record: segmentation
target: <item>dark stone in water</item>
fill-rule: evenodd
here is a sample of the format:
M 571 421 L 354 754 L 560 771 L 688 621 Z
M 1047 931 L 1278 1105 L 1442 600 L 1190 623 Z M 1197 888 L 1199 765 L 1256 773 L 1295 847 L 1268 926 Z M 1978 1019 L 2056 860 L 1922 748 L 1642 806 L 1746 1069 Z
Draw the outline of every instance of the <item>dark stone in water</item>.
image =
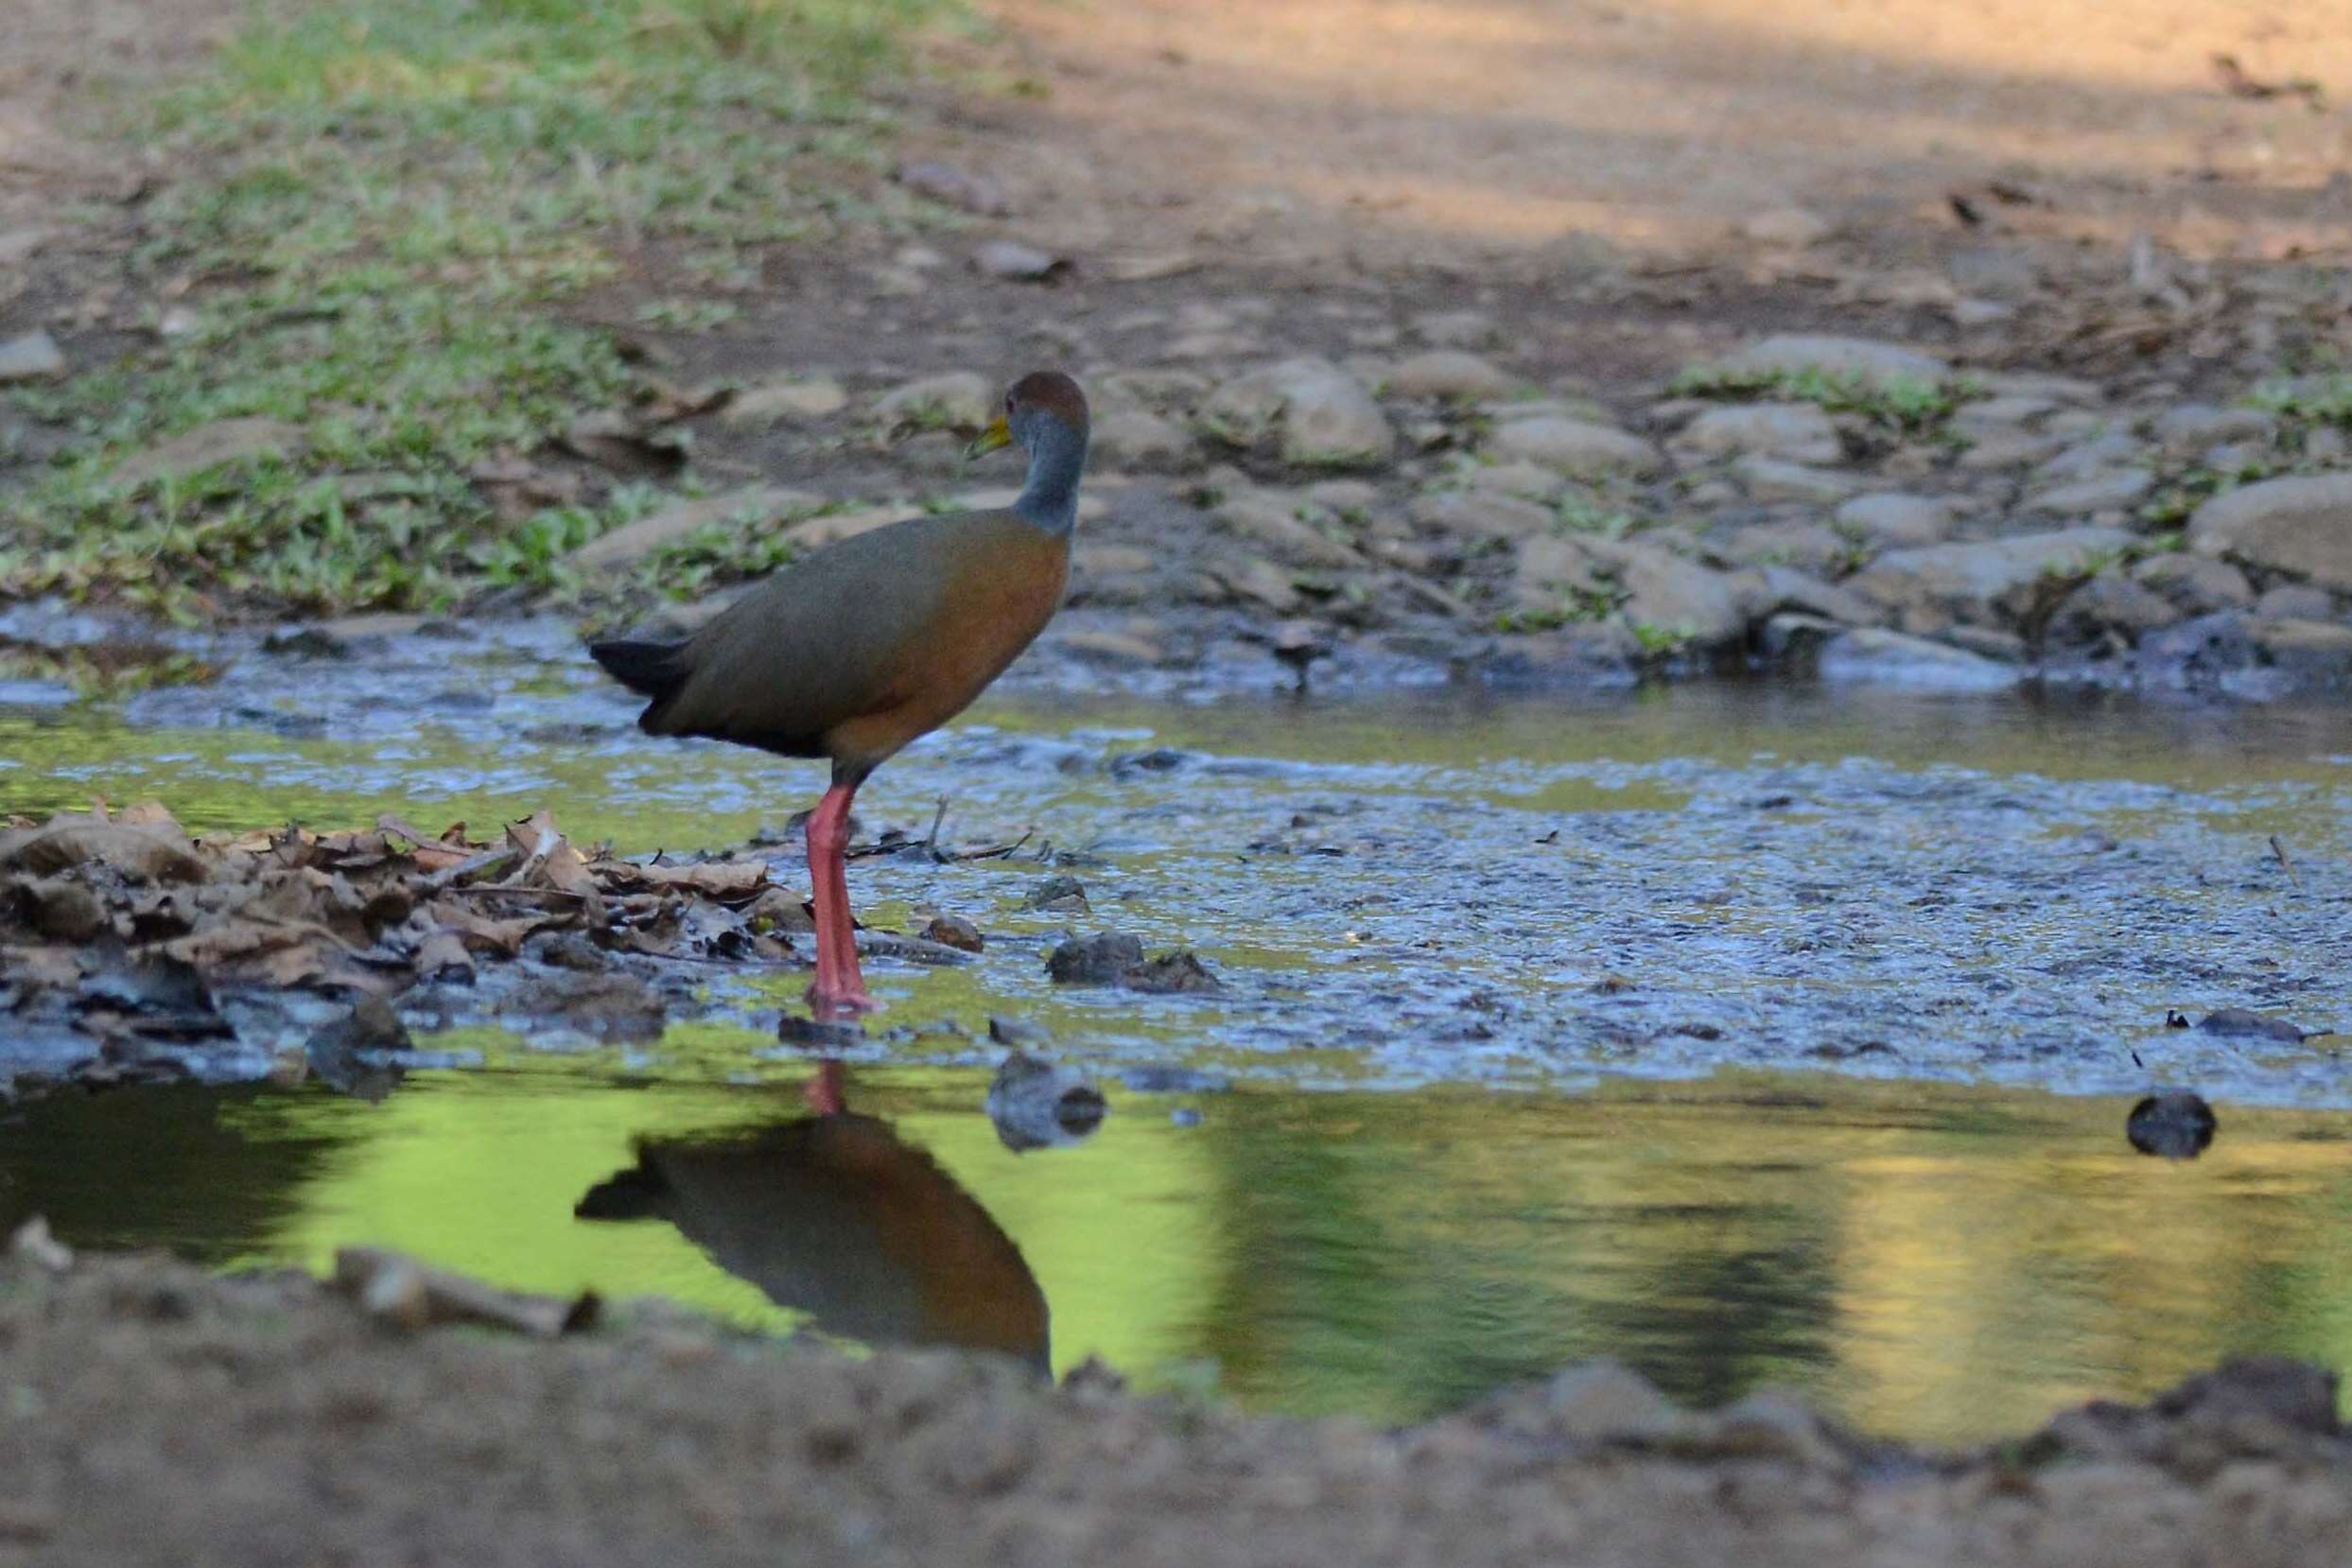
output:
M 1224 986 L 1197 957 L 1188 950 L 1176 950 L 1131 967 L 1120 979 L 1130 989 L 1149 993 L 1172 994 L 1219 992 Z
M 988 1020 L 988 1037 L 993 1042 L 1022 1050 L 1049 1045 L 1053 1039 L 1050 1031 L 1038 1024 L 1001 1015 L 992 1015 Z
M 1112 777 L 1124 780 L 1145 773 L 1168 773 L 1182 767 L 1190 759 L 1184 752 L 1163 747 L 1134 753 L 1122 754 L 1109 759 L 1108 770 Z
M 2189 1091 L 2176 1090 L 2145 1097 L 2135 1104 L 2127 1117 L 2126 1135 L 2133 1146 L 2141 1153 L 2175 1159 L 2194 1159 L 2211 1144 L 2219 1125 L 2214 1111 L 2201 1096 Z
M 348 659 L 353 655 L 349 644 L 328 632 L 316 628 L 304 628 L 295 631 L 270 634 L 261 645 L 260 652 L 269 655 L 304 659 Z
M 1066 913 L 1090 913 L 1090 906 L 1084 884 L 1073 877 L 1054 876 L 1044 880 L 1025 897 L 1022 907 L 1032 910 Z
M 1141 938 L 1124 932 L 1101 932 L 1092 936 L 1067 940 L 1054 949 L 1046 962 L 1049 978 L 1058 984 L 1107 984 L 1119 983 L 1127 970 L 1142 966 L 1144 955 Z
M 853 1019 L 819 1019 L 788 1013 L 778 1019 L 777 1036 L 780 1042 L 801 1045 L 820 1050 L 828 1050 L 861 1043 L 865 1036 L 862 1027 Z
M 2274 1040 L 2282 1043 L 2296 1044 L 2306 1037 L 2305 1032 L 2288 1020 L 2240 1008 L 2225 1008 L 2209 1014 L 2195 1026 L 2199 1031 L 2228 1038 Z

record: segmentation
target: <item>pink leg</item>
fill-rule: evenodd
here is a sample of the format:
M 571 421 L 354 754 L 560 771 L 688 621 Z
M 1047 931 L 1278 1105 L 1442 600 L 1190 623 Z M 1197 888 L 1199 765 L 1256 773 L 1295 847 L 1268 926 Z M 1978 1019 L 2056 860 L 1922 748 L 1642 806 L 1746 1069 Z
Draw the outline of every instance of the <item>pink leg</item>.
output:
M 875 1010 L 878 1005 L 864 988 L 856 955 L 854 927 L 848 907 L 844 853 L 847 845 L 849 806 L 856 787 L 837 784 L 829 788 L 807 824 L 807 839 L 816 922 L 817 975 L 807 995 L 814 1013 L 820 1019 L 849 1017 Z

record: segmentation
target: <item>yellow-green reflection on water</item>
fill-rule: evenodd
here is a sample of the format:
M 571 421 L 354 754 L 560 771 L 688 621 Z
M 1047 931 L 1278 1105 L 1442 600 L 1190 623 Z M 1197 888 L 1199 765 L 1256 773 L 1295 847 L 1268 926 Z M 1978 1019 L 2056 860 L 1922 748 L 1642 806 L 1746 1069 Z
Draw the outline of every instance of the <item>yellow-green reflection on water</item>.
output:
M 1012 1155 L 978 1110 L 985 1080 L 968 1070 L 853 1071 L 849 1100 L 935 1157 L 1019 1246 L 1050 1302 L 1055 1367 L 1099 1353 L 1148 1384 L 1215 1364 L 1224 1392 L 1253 1407 L 1409 1419 L 1586 1356 L 1628 1359 L 1689 1401 L 1720 1401 L 1764 1382 L 1797 1385 L 1869 1430 L 1930 1441 L 1964 1442 L 2027 1427 L 2071 1399 L 2149 1392 L 2225 1353 L 2265 1350 L 2352 1362 L 2352 1293 L 2338 1265 L 2352 1239 L 2352 1130 L 2341 1115 L 2223 1108 L 2221 1137 L 2203 1159 L 2177 1165 L 2136 1155 L 2122 1138 L 2125 1101 L 1807 1077 L 1729 1077 L 1684 1086 L 1620 1084 L 1592 1094 L 1252 1092 L 1191 1099 L 1118 1093 L 1105 1129 L 1081 1147 Z M 807 1114 L 792 1085 L 635 1084 L 585 1070 L 421 1075 L 375 1107 L 311 1092 L 195 1089 L 39 1101 L 0 1124 L 0 1220 L 42 1211 L 76 1244 L 170 1246 L 220 1263 L 326 1264 L 338 1245 L 390 1245 L 522 1288 L 671 1296 L 749 1324 L 795 1322 L 660 1221 L 595 1224 L 571 1217 L 584 1193 L 632 1163 L 635 1140 L 716 1134 Z M 1197 1107 L 1200 1125 L 1172 1122 L 1171 1106 Z

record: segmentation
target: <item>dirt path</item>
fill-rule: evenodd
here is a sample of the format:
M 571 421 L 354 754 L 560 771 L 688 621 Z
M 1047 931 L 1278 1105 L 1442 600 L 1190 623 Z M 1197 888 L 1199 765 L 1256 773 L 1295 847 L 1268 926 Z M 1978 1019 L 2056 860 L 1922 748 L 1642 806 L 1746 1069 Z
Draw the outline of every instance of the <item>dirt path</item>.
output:
M 1774 9 L 1768 17 L 1737 0 L 1472 0 L 1436 6 L 1402 0 L 1001 0 L 1014 59 L 1046 92 L 1034 107 L 983 110 L 975 131 L 1064 243 L 1198 245 L 1243 259 L 1356 256 L 1373 264 L 1526 252 L 1583 236 L 1643 252 L 1716 249 L 1743 222 L 1796 205 L 1858 242 L 1968 236 L 1948 198 L 1973 192 L 1989 227 L 2118 242 L 2141 232 L 2192 253 L 2270 257 L 2343 241 L 2352 123 L 2333 103 L 2317 112 L 2292 82 L 2352 94 L 2352 38 L 2333 10 L 2230 0 L 2000 0 L 1958 9 L 1936 0 L 1869 0 Z M 2239 61 L 2255 98 L 2227 92 L 2216 54 Z
M 2328 1378 L 2279 1362 L 2193 1383 L 2144 1410 L 2092 1406 L 1995 1454 L 1943 1460 L 1857 1442 L 1779 1396 L 1758 1395 L 1714 1417 L 1677 1412 L 1632 1374 L 1591 1368 L 1420 1426 L 1385 1433 L 1349 1422 L 1256 1419 L 1169 1399 L 1139 1400 L 1085 1372 L 1049 1393 L 1008 1362 L 891 1352 L 867 1361 L 722 1336 L 676 1315 L 562 1341 L 383 1328 L 305 1279 L 221 1280 L 152 1259 L 85 1262 L 58 1274 L 22 1258 L 0 1263 L 0 1332 L 11 1393 L 0 1429 L 0 1563 L 743 1563 L 1241 1564 L 1576 1563 L 1832 1568 L 1963 1561 L 1988 1568 L 2093 1563 L 2303 1565 L 2342 1562 L 2352 1548 L 2352 1490 Z

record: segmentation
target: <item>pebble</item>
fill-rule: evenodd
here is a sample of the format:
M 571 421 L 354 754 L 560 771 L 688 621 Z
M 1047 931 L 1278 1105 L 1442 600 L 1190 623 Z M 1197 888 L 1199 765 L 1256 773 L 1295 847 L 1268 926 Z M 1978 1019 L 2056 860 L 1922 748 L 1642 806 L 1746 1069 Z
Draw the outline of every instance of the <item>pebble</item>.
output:
M 2147 496 L 2156 481 L 2152 473 L 2145 469 L 2128 467 L 2047 487 L 2029 495 L 2022 503 L 2025 509 L 2066 515 L 2080 515 L 2131 507 Z
M 1505 461 L 1524 462 L 1572 475 L 1595 475 L 1617 472 L 1644 476 L 1661 467 L 1662 456 L 1647 440 L 1606 425 L 1559 414 L 1511 420 L 1497 427 L 1487 442 L 1487 452 Z
M 2290 619 L 2326 620 L 2335 614 L 2334 598 L 2325 590 L 2307 584 L 2282 584 L 2268 589 L 2255 602 L 2253 613 L 2258 619 Z
M 1851 497 L 1867 482 L 1849 473 L 1812 467 L 1751 452 L 1735 460 L 1731 470 L 1751 499 L 1761 502 L 1787 501 L 1829 506 Z
M 1516 380 L 1482 357 L 1457 349 L 1438 349 L 1412 356 L 1394 367 L 1387 379 L 1390 392 L 1399 397 L 1468 399 L 1505 396 L 1515 388 Z
M 1482 538 L 1520 539 L 1553 530 L 1558 518 L 1549 508 L 1509 496 L 1461 491 L 1441 491 L 1416 497 L 1407 513 L 1415 525 L 1424 529 Z
M 2204 555 L 2224 557 L 2250 566 L 2303 579 L 2343 592 L 2352 592 L 2352 474 L 2337 473 L 2268 479 L 2227 492 L 2204 502 L 2191 516 L 2186 536 L 2191 548 Z
M 1715 407 L 1692 421 L 1672 441 L 1675 448 L 1703 457 L 1753 453 L 1803 463 L 1833 463 L 1841 461 L 1844 449 L 1837 428 L 1825 413 L 1812 404 L 1761 403 Z
M 1941 543 L 1948 537 L 1954 523 L 1954 505 L 1947 499 L 1900 492 L 1878 492 L 1853 497 L 1841 504 L 1834 514 L 1837 526 L 1860 533 L 1878 545 L 1893 548 L 1914 547 Z
M 1340 367 L 1321 358 L 1298 357 L 1251 372 L 1219 386 L 1201 408 L 1201 420 L 1213 435 L 1245 449 L 1272 440 L 1286 462 L 1311 467 L 1380 465 L 1393 457 L 1395 433 L 1364 384 Z
M 37 331 L 0 342 L 0 384 L 46 379 L 61 376 L 67 371 L 67 362 L 56 342 L 46 331 Z

